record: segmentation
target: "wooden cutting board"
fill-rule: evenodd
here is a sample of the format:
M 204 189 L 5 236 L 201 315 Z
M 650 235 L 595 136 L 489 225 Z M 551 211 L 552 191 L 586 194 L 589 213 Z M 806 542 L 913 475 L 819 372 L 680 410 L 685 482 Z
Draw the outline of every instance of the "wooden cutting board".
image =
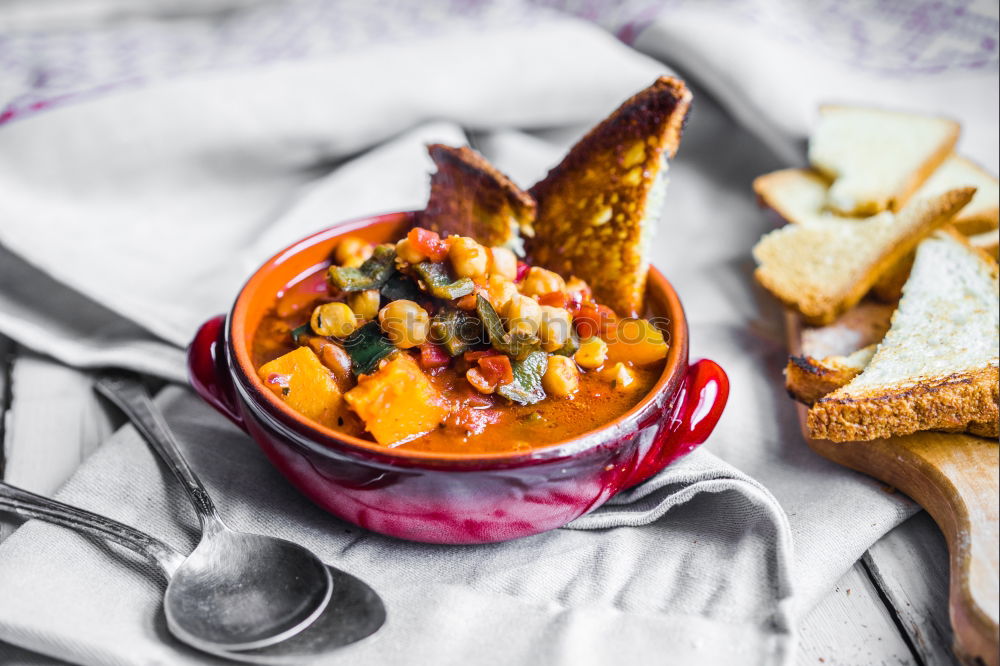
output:
M 1000 449 L 997 442 L 969 435 L 927 432 L 901 437 L 863 442 L 838 443 L 809 438 L 805 428 L 806 407 L 799 405 L 800 417 L 806 441 L 812 450 L 833 461 L 874 477 L 902 491 L 928 511 L 945 535 L 950 555 L 950 579 L 949 612 L 954 632 L 956 655 L 970 663 L 1000 666 L 1000 626 L 997 619 L 1000 602 L 1000 559 L 998 555 L 1000 536 L 998 509 L 1000 494 Z M 790 352 L 797 355 L 812 350 L 803 348 L 803 329 L 797 315 L 789 312 L 787 322 Z

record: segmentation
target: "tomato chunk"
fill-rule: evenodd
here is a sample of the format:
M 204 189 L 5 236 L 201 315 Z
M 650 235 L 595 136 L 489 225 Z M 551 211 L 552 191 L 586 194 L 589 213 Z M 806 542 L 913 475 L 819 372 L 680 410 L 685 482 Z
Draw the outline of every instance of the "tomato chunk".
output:
M 448 254 L 448 246 L 440 237 L 438 233 L 419 227 L 415 227 L 408 233 L 407 237 L 410 242 L 416 249 L 424 254 L 432 261 L 438 262 L 444 260 Z
M 544 294 L 539 297 L 539 304 L 542 305 L 552 306 L 562 308 L 566 308 L 570 301 L 569 295 L 563 292 L 557 291 Z
M 502 355 L 481 357 L 478 362 L 481 371 L 486 380 L 493 384 L 500 385 L 510 384 L 513 380 L 512 366 L 509 357 Z
M 450 357 L 441 346 L 428 342 L 420 345 L 420 364 L 422 368 L 428 369 L 446 366 L 450 362 Z
M 492 349 L 480 350 L 476 350 L 468 351 L 463 354 L 463 358 L 468 362 L 472 363 L 486 357 L 501 355 L 501 352 L 491 348 Z
M 611 309 L 603 305 L 588 305 L 581 306 L 575 313 L 573 323 L 578 334 L 584 338 L 598 336 L 603 336 L 615 328 L 617 317 Z

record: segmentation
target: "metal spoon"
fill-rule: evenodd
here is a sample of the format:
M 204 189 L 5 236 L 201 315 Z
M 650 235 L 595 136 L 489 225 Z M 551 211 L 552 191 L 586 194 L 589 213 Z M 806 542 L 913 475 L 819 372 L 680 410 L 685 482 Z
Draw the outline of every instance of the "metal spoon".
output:
M 333 592 L 333 580 L 327 566 L 308 549 L 280 538 L 233 531 L 223 523 L 205 488 L 189 466 L 145 388 L 134 376 L 123 374 L 111 374 L 98 379 L 95 388 L 119 407 L 181 482 L 191 500 L 201 525 L 202 537 L 194 551 L 173 573 L 163 601 L 168 627 L 181 640 L 209 652 L 246 650 L 264 647 L 283 641 L 308 627 L 327 606 Z
M 345 572 L 330 567 L 329 572 L 334 581 L 334 593 L 325 610 L 311 625 L 300 633 L 278 644 L 252 650 L 235 652 L 213 649 L 204 651 L 230 659 L 250 663 L 280 665 L 311 661 L 323 653 L 358 641 L 372 634 L 382 626 L 386 617 L 385 608 L 377 594 L 367 584 Z M 184 556 L 158 539 L 109 518 L 25 491 L 0 481 L 0 510 L 6 510 L 25 518 L 34 518 L 116 543 L 141 555 L 157 566 L 169 581 L 185 560 Z

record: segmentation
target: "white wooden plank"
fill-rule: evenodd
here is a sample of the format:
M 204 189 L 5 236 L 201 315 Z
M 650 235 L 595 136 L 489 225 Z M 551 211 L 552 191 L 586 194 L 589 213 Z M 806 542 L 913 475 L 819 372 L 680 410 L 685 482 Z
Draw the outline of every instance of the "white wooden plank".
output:
M 890 602 L 920 659 L 929 666 L 952 666 L 960 663 L 953 653 L 953 635 L 948 614 L 949 559 L 946 540 L 928 513 L 920 512 L 890 532 L 866 553 L 864 560 L 876 583 Z
M 108 408 L 101 404 L 92 390 L 92 377 L 86 373 L 70 368 L 29 352 L 23 352 L 15 357 L 11 371 L 9 388 L 12 392 L 4 433 L 5 468 L 4 481 L 41 494 L 49 495 L 59 488 L 98 445 L 112 433 L 112 421 Z M 12 523 L 0 523 L 0 541 L 13 530 Z
M 796 660 L 797 666 L 831 665 L 836 666 L 902 666 L 919 664 L 894 623 L 890 610 L 886 608 L 863 565 L 857 562 L 838 582 L 831 593 L 821 601 L 802 621 L 799 631 L 799 645 Z

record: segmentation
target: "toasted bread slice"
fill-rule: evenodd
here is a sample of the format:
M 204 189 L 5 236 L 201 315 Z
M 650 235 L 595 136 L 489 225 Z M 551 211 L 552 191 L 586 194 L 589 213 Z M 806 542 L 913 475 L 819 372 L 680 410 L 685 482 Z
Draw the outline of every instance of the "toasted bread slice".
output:
M 996 229 L 1000 224 L 1000 185 L 997 178 L 972 161 L 953 153 L 931 175 L 919 190 L 914 194 L 914 198 L 929 198 L 959 187 L 971 186 L 976 187 L 976 194 L 952 221 L 956 229 L 965 235 L 970 236 Z
M 523 236 L 531 237 L 536 210 L 535 200 L 495 168 L 482 155 L 467 147 L 456 148 L 434 143 L 427 148 L 438 170 L 431 176 L 431 191 L 427 206 L 419 217 L 419 224 L 444 236 L 457 235 L 472 237 L 484 245 L 508 247 L 523 257 Z
M 825 221 L 837 217 L 825 209 L 827 195 L 831 182 L 819 172 L 809 169 L 790 168 L 773 172 L 757 177 L 752 184 L 760 204 L 773 210 L 786 222 L 796 224 L 809 224 L 819 221 Z
M 878 299 L 884 302 L 891 303 L 897 302 L 901 296 L 903 287 L 910 273 L 914 259 L 914 254 L 910 253 L 882 275 L 872 288 L 871 293 Z M 970 244 L 996 260 L 1000 259 L 1000 229 L 994 229 L 981 233 L 966 237 Z M 964 214 L 964 207 L 948 225 L 956 229 L 956 218 Z
M 810 169 L 785 169 L 762 175 L 755 179 L 753 186 L 760 203 L 776 212 L 785 221 L 796 224 L 811 224 L 822 221 L 852 219 L 832 213 L 824 208 L 830 183 L 822 174 Z M 912 253 L 901 259 L 891 268 L 881 275 L 872 287 L 872 294 L 882 302 L 893 303 L 899 300 L 903 285 L 908 277 L 913 258 Z M 977 229 L 983 227 L 988 216 L 986 208 L 990 199 L 981 200 L 979 187 L 983 186 L 988 174 L 978 170 L 978 176 L 964 178 L 969 183 L 978 182 L 976 193 L 973 198 L 950 222 L 958 228 L 960 220 L 964 221 L 963 229 Z M 960 181 L 959 172 L 969 175 L 973 172 L 964 166 L 974 164 L 953 154 L 931 179 L 947 167 L 952 173 L 947 180 Z M 977 240 L 988 253 L 992 253 L 990 238 L 985 236 Z M 924 196 L 929 190 L 926 183 L 913 197 L 913 201 L 930 197 Z M 966 209 L 979 201 L 976 214 L 969 217 Z M 943 193 L 935 184 L 933 196 L 939 196 Z
M 968 237 L 970 244 L 990 256 L 995 260 L 1000 261 L 1000 229 L 994 229 L 994 230 Z
M 910 197 L 951 153 L 959 135 L 959 124 L 949 119 L 860 107 L 838 106 L 822 106 L 820 110 L 820 121 L 809 143 L 809 160 L 811 165 L 833 181 L 827 196 L 827 207 L 837 213 L 854 216 L 868 216 L 887 210 L 900 211 Z
M 753 252 L 758 264 L 754 275 L 760 283 L 786 305 L 799 311 L 807 323 L 815 325 L 827 324 L 860 301 L 880 276 L 916 247 L 920 240 L 945 223 L 973 196 L 973 188 L 952 190 L 936 199 L 916 201 L 896 216 L 888 212 L 863 220 L 828 220 L 806 225 L 788 225 L 767 234 L 755 246 Z
M 819 400 L 808 412 L 807 425 L 812 437 L 837 441 L 864 441 L 933 429 L 962 430 L 970 427 L 978 433 L 995 438 L 1000 432 L 1000 410 L 998 406 L 1000 378 L 1000 304 L 998 300 L 998 264 L 971 246 L 961 235 L 951 229 L 940 231 L 920 244 L 911 274 L 889 330 L 868 366 L 848 384 Z
M 915 253 L 911 252 L 896 262 L 893 266 L 883 273 L 872 287 L 871 294 L 877 299 L 883 302 L 890 303 L 898 302 L 901 297 L 903 287 L 908 278 L 914 259 Z
M 589 283 L 597 299 L 624 316 L 642 313 L 651 239 L 663 205 L 668 159 L 675 155 L 692 96 L 683 81 L 665 76 L 625 102 L 574 146 L 561 163 L 529 191 L 539 203 L 534 237 L 526 245 L 533 262 L 565 275 L 575 275 Z
M 847 356 L 867 346 L 879 343 L 884 337 L 890 326 L 891 318 L 895 311 L 895 304 L 886 304 L 866 299 L 840 316 L 831 324 L 819 327 L 800 326 L 801 339 L 799 353 L 803 355 L 818 358 L 834 356 Z
M 831 356 L 819 359 L 809 356 L 791 356 L 785 370 L 786 389 L 793 398 L 807 405 L 811 405 L 823 397 L 847 384 L 863 371 L 874 355 L 877 345 L 872 344 L 845 356 Z

